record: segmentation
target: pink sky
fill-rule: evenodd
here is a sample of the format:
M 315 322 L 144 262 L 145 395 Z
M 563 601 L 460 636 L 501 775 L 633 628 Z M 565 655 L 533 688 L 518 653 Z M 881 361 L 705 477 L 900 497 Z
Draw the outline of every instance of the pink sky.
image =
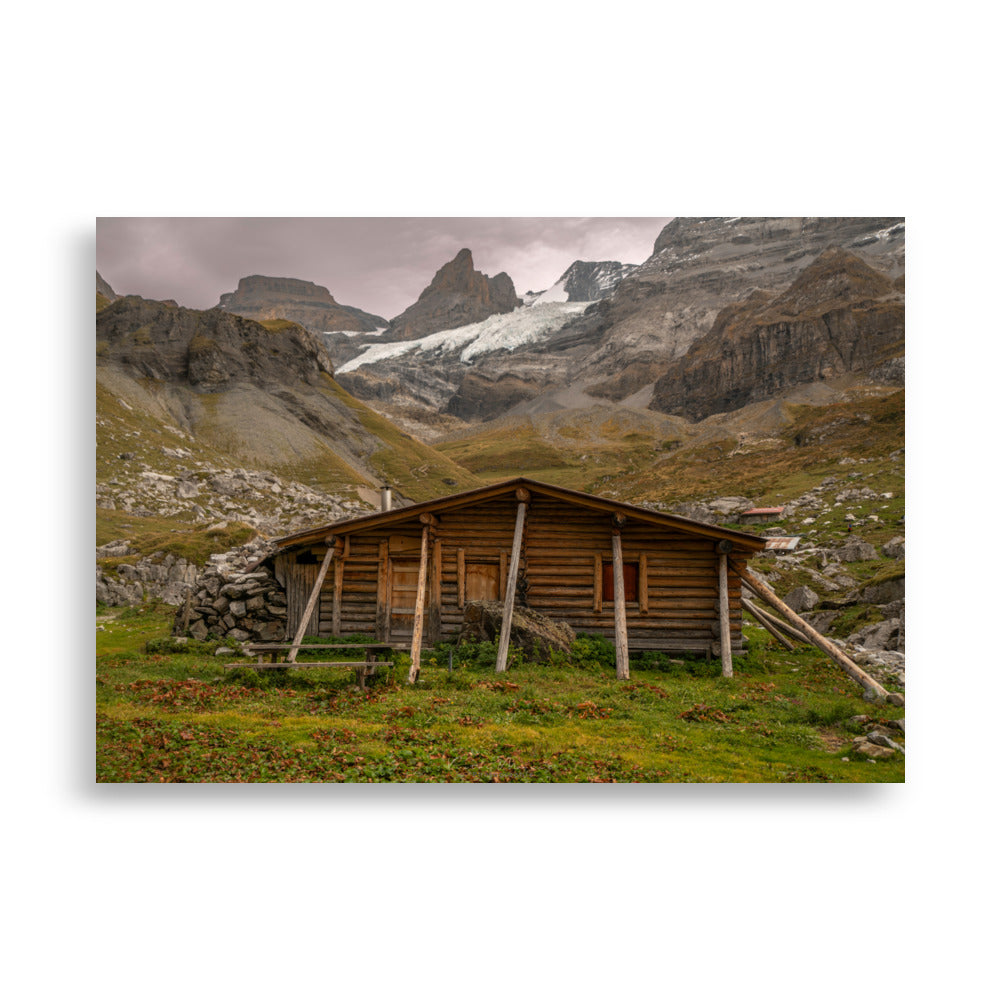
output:
M 651 255 L 654 240 L 670 217 L 644 218 L 383 218 L 122 218 L 97 218 L 97 268 L 117 293 L 173 300 L 192 308 L 215 307 L 221 294 L 235 290 L 240 277 L 254 274 L 305 279 L 328 288 L 337 301 L 391 319 L 415 301 L 439 268 L 465 246 L 471 250 L 476 268 L 492 276 L 506 270 L 519 293 L 548 289 L 574 260 L 615 260 L 639 265 Z

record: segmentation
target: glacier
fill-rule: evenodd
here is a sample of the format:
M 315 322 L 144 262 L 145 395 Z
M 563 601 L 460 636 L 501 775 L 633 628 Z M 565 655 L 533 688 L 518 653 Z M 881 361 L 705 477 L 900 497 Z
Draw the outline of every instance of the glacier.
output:
M 479 356 L 505 350 L 510 351 L 525 345 L 545 340 L 590 306 L 592 302 L 536 302 L 530 306 L 522 306 L 509 313 L 492 315 L 483 321 L 432 334 L 416 340 L 369 345 L 362 353 L 336 369 L 336 375 L 411 353 L 427 355 L 427 360 L 460 351 L 460 362 L 467 364 Z

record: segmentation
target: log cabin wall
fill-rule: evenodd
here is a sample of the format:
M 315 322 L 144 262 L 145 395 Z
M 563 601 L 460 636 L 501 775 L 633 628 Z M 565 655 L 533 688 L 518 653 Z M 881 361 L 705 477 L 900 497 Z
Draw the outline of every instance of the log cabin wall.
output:
M 626 602 L 629 647 L 633 650 L 658 649 L 677 652 L 719 650 L 719 560 L 714 539 L 676 528 L 645 523 L 631 518 L 621 528 L 623 560 L 628 568 Z M 528 605 L 579 631 L 615 638 L 614 605 L 606 580 L 612 556 L 612 514 L 535 493 L 528 508 L 521 557 Z M 414 597 L 423 526 L 415 520 L 350 534 L 343 558 L 332 561 L 308 633 L 326 636 L 361 633 L 385 641 L 405 641 L 412 633 Z M 504 600 L 517 506 L 517 498 L 509 494 L 437 513 L 430 535 L 424 645 L 457 634 L 463 624 L 465 603 L 479 598 Z M 287 588 L 290 636 L 298 624 L 326 548 L 320 543 L 276 556 L 275 572 Z M 745 564 L 745 556 L 730 552 L 728 578 L 730 629 L 733 652 L 742 652 L 741 584 L 733 563 Z

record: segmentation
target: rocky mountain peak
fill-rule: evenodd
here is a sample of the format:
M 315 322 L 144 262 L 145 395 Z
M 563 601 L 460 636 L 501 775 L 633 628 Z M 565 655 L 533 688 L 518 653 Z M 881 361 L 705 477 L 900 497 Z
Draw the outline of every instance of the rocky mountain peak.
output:
M 383 318 L 337 302 L 327 287 L 302 279 L 255 275 L 240 278 L 236 291 L 222 294 L 217 308 L 258 321 L 284 319 L 297 323 L 313 333 L 332 331 L 370 332 L 385 327 L 388 322 Z
M 555 284 L 545 292 L 532 296 L 532 303 L 557 301 L 574 302 L 593 302 L 604 298 L 612 294 L 624 278 L 637 269 L 638 265 L 626 264 L 616 261 L 590 261 L 576 260 L 563 273 Z
M 411 340 L 484 320 L 491 315 L 510 312 L 520 304 L 510 277 L 503 271 L 492 278 L 475 269 L 471 250 L 463 247 L 453 259 L 441 267 L 415 303 L 390 322 L 386 336 L 387 340 Z

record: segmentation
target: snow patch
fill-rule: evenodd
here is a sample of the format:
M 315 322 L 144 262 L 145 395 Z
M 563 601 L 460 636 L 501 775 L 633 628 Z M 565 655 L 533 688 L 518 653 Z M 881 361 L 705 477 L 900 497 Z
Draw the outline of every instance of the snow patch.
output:
M 537 297 L 532 305 L 537 307 L 540 303 L 550 303 L 554 302 L 563 303 L 567 302 L 569 298 L 569 294 L 566 288 L 565 275 L 564 278 Z

